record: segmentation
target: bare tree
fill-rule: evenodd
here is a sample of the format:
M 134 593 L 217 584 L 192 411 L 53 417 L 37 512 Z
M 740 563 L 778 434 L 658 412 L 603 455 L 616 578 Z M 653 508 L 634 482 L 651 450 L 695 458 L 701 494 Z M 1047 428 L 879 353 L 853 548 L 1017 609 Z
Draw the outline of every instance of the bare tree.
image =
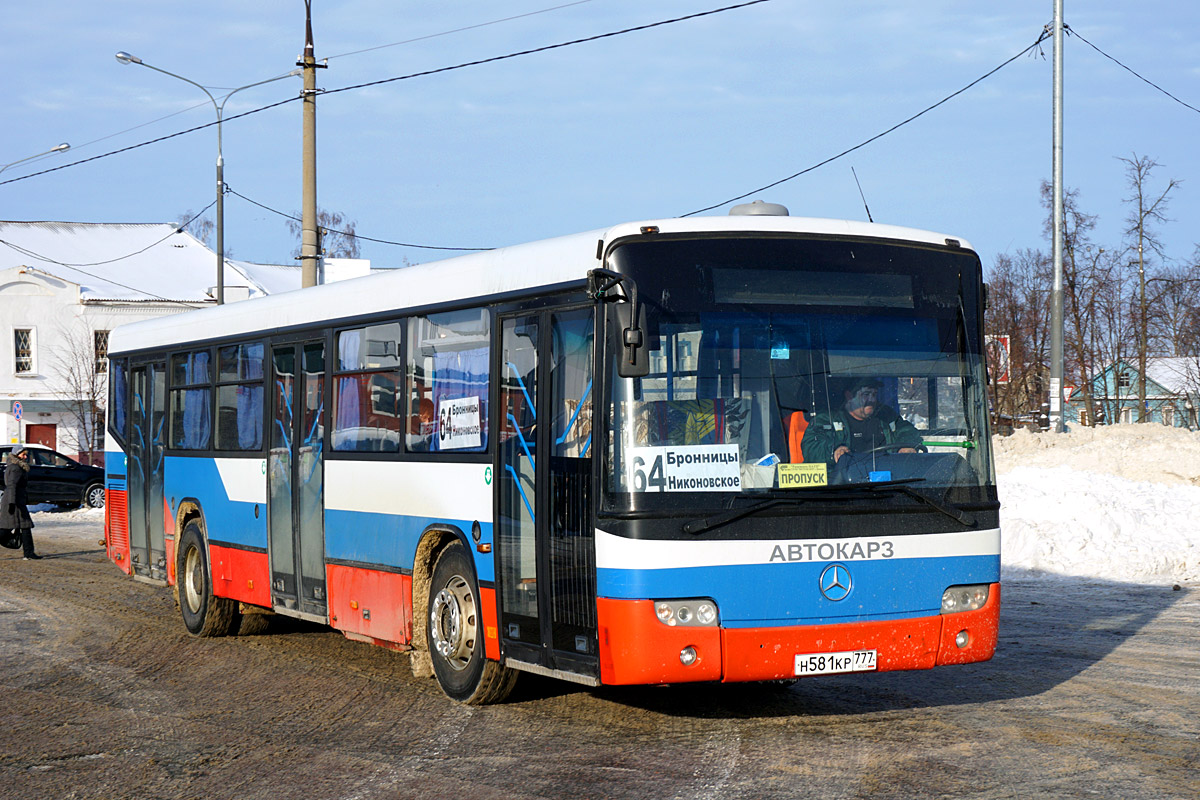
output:
M 1168 195 L 1180 184 L 1174 179 L 1170 179 L 1164 189 L 1156 196 L 1149 186 L 1151 174 L 1160 165 L 1154 159 L 1134 153 L 1131 159 L 1119 158 L 1125 164 L 1128 184 L 1133 193 L 1126 200 L 1131 206 L 1126 234 L 1133 237 L 1136 248 L 1138 275 L 1138 423 L 1145 422 L 1147 418 L 1146 397 L 1146 372 L 1149 347 L 1149 310 L 1146 292 L 1146 272 L 1147 256 L 1152 254 L 1164 259 L 1161 243 L 1154 234 L 1152 228 L 1153 224 L 1168 221 L 1165 212 L 1169 202 Z
M 1025 249 L 1012 256 L 1002 253 L 989 273 L 989 302 L 985 320 L 985 330 L 990 335 L 1008 335 L 1010 342 L 1009 365 L 1009 384 L 995 387 L 996 413 L 1018 419 L 1022 414 L 1039 412 L 1046 395 L 1049 355 L 1049 296 L 1046 288 L 1049 284 L 1050 260 L 1044 252 Z
M 1104 271 L 1101 266 L 1106 250 L 1094 246 L 1089 239 L 1098 217 L 1083 213 L 1079 206 L 1079 190 L 1067 189 L 1063 196 L 1064 220 L 1063 233 L 1064 245 L 1063 280 L 1066 317 L 1064 344 L 1066 349 L 1067 373 L 1076 372 L 1086 414 L 1081 416 L 1081 422 L 1094 427 L 1096 418 L 1092 382 L 1096 369 L 1094 351 L 1090 345 L 1097 322 L 1096 300 L 1104 285 Z M 1052 211 L 1053 186 L 1044 180 L 1041 185 L 1041 200 L 1048 213 L 1043 232 L 1049 239 L 1052 235 L 1053 225 Z
M 60 326 L 58 332 L 60 344 L 49 349 L 57 377 L 54 394 L 67 409 L 67 416 L 71 423 L 63 434 L 64 443 L 78 452 L 85 463 L 91 463 L 95 454 L 103 449 L 104 409 L 107 392 L 107 339 L 104 331 L 104 353 L 98 352 L 97 333 L 81 321 L 71 326 Z
M 356 222 L 345 217 L 341 213 L 322 210 L 318 210 L 317 217 L 321 255 L 328 258 L 358 258 L 360 254 L 359 240 L 356 235 Z M 287 222 L 289 230 L 294 236 L 300 237 L 302 233 L 302 225 L 299 219 L 301 213 L 297 212 Z M 301 248 L 299 244 L 293 251 L 293 255 L 297 257 L 301 256 Z
M 181 230 L 185 230 L 206 245 L 212 247 L 211 238 L 215 227 L 213 222 L 207 216 L 198 216 L 189 208 L 177 217 L 177 225 Z

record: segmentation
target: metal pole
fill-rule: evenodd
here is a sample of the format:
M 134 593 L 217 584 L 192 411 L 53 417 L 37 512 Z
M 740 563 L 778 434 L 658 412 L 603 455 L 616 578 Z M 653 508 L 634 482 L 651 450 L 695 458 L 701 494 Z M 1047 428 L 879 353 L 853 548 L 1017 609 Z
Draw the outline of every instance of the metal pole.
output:
M 1063 262 L 1064 242 L 1063 209 L 1063 0 L 1055 0 L 1053 29 L 1054 49 L 1053 82 L 1053 279 L 1051 314 L 1051 336 L 1049 404 L 1050 430 L 1059 433 L 1063 432 L 1063 350 L 1064 328 L 1063 297 Z
M 319 251 L 317 225 L 316 176 L 316 72 L 317 66 L 314 51 L 311 18 L 311 0 L 306 0 L 306 38 L 302 61 L 297 65 L 303 67 L 304 87 L 303 93 L 302 202 L 302 239 L 301 246 L 302 288 L 317 286 Z
M 11 162 L 4 164 L 0 164 L 0 173 L 15 165 L 37 159 L 50 154 L 58 152 L 62 152 L 70 149 L 69 143 L 62 143 L 49 150 Z
M 300 74 L 298 70 L 231 90 L 219 103 L 209 90 L 202 85 L 185 77 L 146 63 L 140 58 L 123 51 L 116 54 L 117 61 L 122 64 L 136 64 L 183 81 L 197 87 L 207 95 L 216 112 L 218 143 L 216 165 L 216 245 L 217 267 L 216 301 L 218 305 L 224 303 L 224 234 L 223 211 L 224 184 L 223 180 L 222 125 L 224 104 L 237 92 Z M 62 144 L 54 150 L 66 150 L 70 145 Z
M 223 171 L 223 157 L 219 143 L 216 165 L 216 185 L 217 189 L 216 210 L 216 244 L 218 267 L 217 265 L 216 304 L 220 305 L 224 303 L 224 231 L 223 198 L 224 194 Z M 220 141 L 221 118 L 218 114 L 218 136 Z

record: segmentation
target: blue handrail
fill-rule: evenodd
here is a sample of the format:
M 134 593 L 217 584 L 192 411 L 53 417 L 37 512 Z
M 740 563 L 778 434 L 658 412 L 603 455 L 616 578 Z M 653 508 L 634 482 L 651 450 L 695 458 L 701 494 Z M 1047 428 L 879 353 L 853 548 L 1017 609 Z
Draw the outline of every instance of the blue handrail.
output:
M 535 515 L 529 500 L 526 495 L 521 485 L 519 476 L 511 464 L 505 464 L 505 469 L 511 474 L 514 483 L 531 517 L 531 521 L 535 521 Z
M 567 424 L 562 435 L 553 443 L 558 446 L 564 442 L 574 425 L 576 420 L 583 409 L 585 402 L 590 395 L 592 386 L 592 382 L 590 381 L 580 399 L 574 412 Z
M 532 417 L 536 422 L 536 407 L 515 365 L 511 362 L 506 362 L 507 367 L 511 368 L 519 386 L 526 399 Z

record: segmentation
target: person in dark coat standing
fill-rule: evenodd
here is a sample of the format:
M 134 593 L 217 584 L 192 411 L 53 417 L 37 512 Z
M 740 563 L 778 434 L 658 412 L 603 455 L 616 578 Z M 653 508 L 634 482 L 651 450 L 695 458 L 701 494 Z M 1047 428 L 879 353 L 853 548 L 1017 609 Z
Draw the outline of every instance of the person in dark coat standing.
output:
M 16 445 L 6 459 L 3 494 L 0 498 L 0 527 L 19 531 L 25 560 L 35 560 L 43 557 L 35 553 L 32 535 L 33 522 L 27 506 L 27 487 L 30 467 L 28 450 L 22 445 Z

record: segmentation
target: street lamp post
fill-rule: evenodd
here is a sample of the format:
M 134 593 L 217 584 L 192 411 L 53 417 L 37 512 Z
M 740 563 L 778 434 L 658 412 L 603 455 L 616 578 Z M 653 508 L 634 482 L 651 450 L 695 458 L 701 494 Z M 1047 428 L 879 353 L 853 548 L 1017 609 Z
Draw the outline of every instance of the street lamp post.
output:
M 122 64 L 137 64 L 185 82 L 197 87 L 206 94 L 216 111 L 218 144 L 216 163 L 216 234 L 217 268 L 216 302 L 219 305 L 224 303 L 224 239 L 223 206 L 224 186 L 223 177 L 222 122 L 224 105 L 232 95 L 243 90 L 301 74 L 299 69 L 275 77 L 236 88 L 226 94 L 219 103 L 209 90 L 200 84 L 187 78 L 154 66 L 131 54 L 123 51 L 116 53 L 116 60 Z
M 62 152 L 70 149 L 69 143 L 62 143 L 46 151 L 41 152 L 34 155 L 19 159 L 15 161 L 4 164 L 0 164 L 0 173 L 12 166 L 39 158 L 53 153 Z

